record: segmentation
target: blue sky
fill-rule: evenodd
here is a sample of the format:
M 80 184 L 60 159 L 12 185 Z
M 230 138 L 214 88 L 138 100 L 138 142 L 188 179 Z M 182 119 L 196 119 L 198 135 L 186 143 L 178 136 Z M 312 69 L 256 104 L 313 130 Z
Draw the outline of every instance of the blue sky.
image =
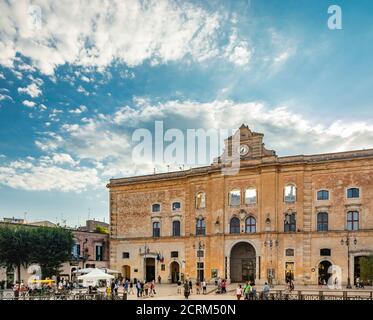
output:
M 127 1 L 107 2 L 91 1 L 3 1 L 0 5 L 2 16 L 0 23 L 0 217 L 23 217 L 25 211 L 29 220 L 47 219 L 55 222 L 65 218 L 69 225 L 75 226 L 89 217 L 108 221 L 108 195 L 105 186 L 110 178 L 153 172 L 153 166 L 165 171 L 165 163 L 139 163 L 131 158 L 131 135 L 136 128 L 154 128 L 154 120 L 163 120 L 166 128 L 235 128 L 245 122 L 253 129 L 264 133 L 267 147 L 276 150 L 279 155 L 340 151 L 373 147 L 373 59 L 373 28 L 370 22 L 373 5 L 370 0 L 344 1 L 278 0 L 192 1 Z M 330 30 L 327 26 L 329 5 L 340 5 L 342 12 L 342 30 Z

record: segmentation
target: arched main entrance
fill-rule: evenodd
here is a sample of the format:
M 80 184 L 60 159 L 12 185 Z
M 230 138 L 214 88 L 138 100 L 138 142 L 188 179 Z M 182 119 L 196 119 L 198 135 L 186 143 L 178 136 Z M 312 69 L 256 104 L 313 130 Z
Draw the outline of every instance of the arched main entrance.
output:
M 177 261 L 173 261 L 170 265 L 171 281 L 171 283 L 177 283 L 180 279 L 180 267 L 178 262 Z
M 123 279 L 127 279 L 130 280 L 131 272 L 130 274 L 131 269 L 129 265 L 126 265 L 122 266 L 122 273 Z
M 322 285 L 323 284 L 328 284 L 328 280 L 331 275 L 331 274 L 328 273 L 330 266 L 332 265 L 330 261 L 324 260 L 320 262 L 318 268 L 318 283 Z
M 230 257 L 230 276 L 231 282 L 255 281 L 256 269 L 256 253 L 254 247 L 250 244 L 246 242 L 240 242 L 235 244 L 231 250 Z

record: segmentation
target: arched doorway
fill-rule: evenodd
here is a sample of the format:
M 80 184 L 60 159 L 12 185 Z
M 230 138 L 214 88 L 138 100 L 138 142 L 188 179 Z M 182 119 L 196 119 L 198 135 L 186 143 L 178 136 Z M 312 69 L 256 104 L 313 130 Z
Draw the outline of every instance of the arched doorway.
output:
M 250 244 L 246 242 L 240 242 L 235 244 L 231 250 L 230 259 L 230 276 L 231 282 L 255 281 L 256 269 L 256 253 L 254 247 Z
M 331 275 L 331 274 L 328 273 L 330 266 L 332 265 L 330 261 L 324 260 L 320 262 L 318 268 L 318 283 L 322 285 L 323 284 L 328 284 L 328 280 Z
M 180 279 L 180 267 L 178 262 L 177 261 L 173 261 L 170 265 L 171 281 L 171 283 L 177 283 Z
M 123 279 L 127 279 L 130 280 L 131 272 L 130 274 L 131 269 L 129 265 L 126 265 L 122 266 L 122 273 Z

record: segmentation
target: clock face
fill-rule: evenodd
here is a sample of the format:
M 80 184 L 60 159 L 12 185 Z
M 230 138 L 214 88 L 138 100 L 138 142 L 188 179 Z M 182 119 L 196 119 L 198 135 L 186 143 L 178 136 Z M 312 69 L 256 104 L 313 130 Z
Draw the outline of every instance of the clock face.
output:
M 239 150 L 239 154 L 242 156 L 246 155 L 249 151 L 249 147 L 246 145 L 240 145 Z

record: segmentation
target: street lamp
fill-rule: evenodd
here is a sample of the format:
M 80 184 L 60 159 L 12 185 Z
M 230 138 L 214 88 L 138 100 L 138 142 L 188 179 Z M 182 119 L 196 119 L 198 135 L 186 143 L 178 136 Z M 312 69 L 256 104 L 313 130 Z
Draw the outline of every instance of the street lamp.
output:
M 201 256 L 200 251 L 205 248 L 205 244 L 203 244 L 200 240 L 198 243 L 198 249 L 197 253 L 198 259 L 198 266 L 200 266 Z M 197 269 L 197 278 L 200 283 L 203 279 L 201 279 L 201 272 L 198 271 L 201 269 Z M 194 244 L 193 246 L 194 250 L 196 247 Z
M 272 247 L 274 246 L 278 247 L 279 243 L 279 242 L 276 238 L 276 240 L 269 239 L 269 240 L 264 241 L 264 246 L 270 248 L 270 268 L 268 274 L 267 273 L 269 285 L 272 287 L 273 286 L 272 281 L 273 277 L 273 273 L 272 256 Z
M 151 252 L 150 251 L 149 247 L 145 242 L 144 249 L 144 280 L 145 282 L 147 278 L 146 277 L 146 260 L 147 256 L 146 258 L 147 253 Z M 142 250 L 140 246 L 139 252 L 141 256 L 141 254 Z
M 346 289 L 350 289 L 352 288 L 350 278 L 350 246 L 352 242 L 355 246 L 357 244 L 357 240 L 355 236 L 353 240 L 352 241 L 352 237 L 350 240 L 350 236 L 351 235 L 347 234 L 346 238 L 342 238 L 340 242 L 342 246 L 345 245 L 347 246 L 348 264 L 348 272 L 347 285 Z

